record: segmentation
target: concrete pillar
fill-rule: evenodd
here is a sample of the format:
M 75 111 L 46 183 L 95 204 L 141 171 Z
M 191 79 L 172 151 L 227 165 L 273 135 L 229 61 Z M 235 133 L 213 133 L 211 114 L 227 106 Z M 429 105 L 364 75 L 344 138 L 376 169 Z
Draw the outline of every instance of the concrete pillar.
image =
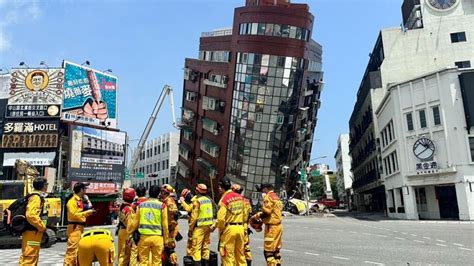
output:
M 470 184 L 469 182 L 466 182 L 462 183 L 455 183 L 457 201 L 459 210 L 459 219 L 465 221 L 474 220 L 474 184 Z
M 416 196 L 414 187 L 409 186 L 407 187 L 402 187 L 404 199 L 405 209 L 406 219 L 414 220 L 418 220 L 419 218 L 416 201 Z

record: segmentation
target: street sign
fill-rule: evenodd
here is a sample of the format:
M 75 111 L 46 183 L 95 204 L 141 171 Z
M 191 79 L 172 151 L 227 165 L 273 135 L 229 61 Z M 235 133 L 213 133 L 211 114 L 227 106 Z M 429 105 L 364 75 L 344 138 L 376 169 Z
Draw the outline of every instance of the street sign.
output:
M 125 180 L 129 180 L 130 178 L 130 170 L 129 169 L 125 169 L 124 178 Z
M 312 177 L 316 177 L 321 175 L 320 171 L 318 170 L 313 170 L 310 172 L 311 176 Z
M 136 178 L 144 178 L 144 173 L 143 172 L 139 172 L 136 174 Z

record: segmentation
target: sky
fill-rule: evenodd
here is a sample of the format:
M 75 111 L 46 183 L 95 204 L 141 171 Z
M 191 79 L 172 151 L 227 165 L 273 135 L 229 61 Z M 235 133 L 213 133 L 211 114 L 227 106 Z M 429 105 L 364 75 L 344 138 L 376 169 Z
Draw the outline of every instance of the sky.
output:
M 200 33 L 232 25 L 234 8 L 244 5 L 245 0 L 44 0 L 0 0 L 0 69 L 15 67 L 23 60 L 29 67 L 38 67 L 42 60 L 50 67 L 60 66 L 64 59 L 80 64 L 89 60 L 92 67 L 99 70 L 111 69 L 119 79 L 118 106 L 118 121 L 120 129 L 127 132 L 131 140 L 139 139 L 164 85 L 169 84 L 174 90 L 175 109 L 178 115 L 182 101 L 184 58 L 197 58 Z M 312 158 L 327 157 L 313 162 L 329 164 L 334 170 L 338 135 L 348 132 L 348 122 L 356 100 L 356 95 L 371 52 L 379 32 L 383 28 L 399 27 L 401 23 L 401 0 L 294 0 L 293 3 L 307 3 L 315 19 L 312 38 L 323 45 L 323 66 L 325 86 L 321 96 L 322 104 L 319 112 Z M 159 114 L 149 139 L 173 130 L 170 106 L 167 102 Z M 136 145 L 137 141 L 132 141 L 130 145 Z

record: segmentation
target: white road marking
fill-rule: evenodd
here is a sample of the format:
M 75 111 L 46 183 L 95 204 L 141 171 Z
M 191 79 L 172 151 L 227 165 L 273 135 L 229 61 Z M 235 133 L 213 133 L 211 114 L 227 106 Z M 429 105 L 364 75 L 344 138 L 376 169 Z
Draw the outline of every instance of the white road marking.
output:
M 421 243 L 426 243 L 424 241 L 418 240 L 413 240 L 414 242 Z
M 447 245 L 441 244 L 436 243 L 438 244 L 435 245 L 443 247 L 447 247 Z
M 313 253 L 305 252 L 305 254 L 313 256 L 320 256 L 320 254 Z
M 409 233 L 404 232 L 400 232 L 404 235 L 407 235 Z
M 385 265 L 382 263 L 374 262 L 370 261 L 363 261 L 368 264 L 379 265 Z
M 428 237 L 423 237 L 424 239 L 428 239 L 428 240 L 432 238 Z
M 395 237 L 395 239 L 401 240 L 405 240 L 405 238 Z
M 460 247 L 464 247 L 464 245 L 462 244 L 457 243 L 453 243 L 453 245 L 460 246 Z
M 472 249 L 460 247 L 458 249 L 470 251 L 472 251 Z
M 290 252 L 295 252 L 293 250 L 283 249 L 281 249 L 281 251 Z
M 394 230 L 393 231 L 393 232 L 398 233 L 398 231 Z
M 447 242 L 446 241 L 437 239 L 436 241 L 443 243 Z
M 414 234 L 412 234 L 410 235 L 416 237 L 418 235 Z
M 332 256 L 333 258 L 343 260 L 349 260 L 349 258 L 336 256 Z

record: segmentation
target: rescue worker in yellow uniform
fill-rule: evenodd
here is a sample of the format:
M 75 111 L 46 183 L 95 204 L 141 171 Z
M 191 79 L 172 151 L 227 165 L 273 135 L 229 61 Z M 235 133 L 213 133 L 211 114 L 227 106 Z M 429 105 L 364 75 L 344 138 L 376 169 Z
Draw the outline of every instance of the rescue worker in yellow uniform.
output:
M 187 189 L 183 189 L 181 193 L 180 200 L 181 205 L 186 212 L 187 212 L 189 217 L 188 219 L 188 223 L 189 225 L 192 210 L 193 208 L 193 202 L 197 199 L 197 195 L 192 196 L 192 195 L 191 191 Z M 188 237 L 186 251 L 186 256 L 192 256 L 192 237 Z
M 193 205 L 189 223 L 188 237 L 192 239 L 192 250 L 191 255 L 196 266 L 197 265 L 209 265 L 210 253 L 210 240 L 211 228 L 213 224 L 213 215 L 214 213 L 212 200 L 207 195 L 207 186 L 204 184 L 198 184 L 195 190 L 197 195 L 196 200 L 192 203 Z
M 243 197 L 231 190 L 231 183 L 228 178 L 224 178 L 219 183 L 219 191 L 223 194 L 219 203 L 219 208 L 217 216 L 217 227 L 219 234 L 219 252 L 221 256 L 221 261 L 224 266 L 232 266 L 236 265 L 241 266 L 246 265 L 246 262 L 244 252 L 244 237 L 245 205 Z
M 179 211 L 176 202 L 173 197 L 174 189 L 171 185 L 167 184 L 163 184 L 161 188 L 161 198 L 163 202 L 167 209 L 168 223 L 169 234 L 167 242 L 165 242 L 165 246 L 164 250 L 165 254 L 164 259 L 164 264 L 165 266 L 178 264 L 178 259 L 177 255 L 175 251 L 176 244 L 175 239 L 179 232 L 178 223 L 179 215 Z
M 162 266 L 162 256 L 164 248 L 164 243 L 168 242 L 168 233 L 169 231 L 168 226 L 167 207 L 158 198 L 160 194 L 160 186 L 152 186 L 149 190 L 149 199 L 141 203 L 137 208 L 135 218 L 131 227 L 132 231 L 138 230 L 140 235 L 140 239 L 138 243 L 138 248 L 140 264 L 142 266 Z
M 253 260 L 250 248 L 250 238 L 249 236 L 252 232 L 250 228 L 249 227 L 249 221 L 250 215 L 252 212 L 252 206 L 249 199 L 243 196 L 245 205 L 244 203 L 246 213 L 244 217 L 244 252 L 247 263 L 247 266 L 251 266 L 252 260 Z M 233 184 L 231 188 L 233 191 L 241 195 L 242 195 L 243 191 L 243 188 L 238 184 Z
M 66 203 L 68 224 L 67 229 L 67 249 L 64 260 L 64 265 L 69 266 L 75 266 L 77 259 L 77 251 L 79 242 L 84 229 L 87 217 L 96 212 L 92 209 L 84 211 L 84 203 L 82 198 L 85 194 L 86 188 L 86 184 L 80 182 L 75 184 L 73 189 L 74 193 L 73 197 Z
M 84 233 L 82 235 L 78 245 L 78 258 L 79 266 L 88 266 L 92 265 L 93 261 L 97 260 L 101 266 L 114 266 L 115 251 L 115 247 L 113 238 L 109 230 L 101 229 L 96 230 L 91 230 Z
M 134 215 L 137 215 L 136 212 L 137 207 L 143 202 L 147 201 L 146 194 L 146 189 L 144 186 L 140 186 L 136 188 L 136 194 L 137 198 L 135 200 L 132 205 L 134 211 Z M 138 242 L 132 241 L 131 242 L 131 250 L 130 261 L 130 265 L 137 265 L 139 261 L 138 252 L 138 247 L 137 249 Z M 133 241 L 133 237 L 134 231 L 130 225 L 132 225 L 132 223 L 128 223 L 127 228 L 128 234 L 132 236 Z M 135 217 L 131 219 L 134 221 Z M 138 231 L 135 233 L 138 234 Z
M 273 185 L 269 184 L 262 184 L 258 189 L 263 195 L 263 203 L 262 210 L 250 218 L 253 220 L 261 220 L 265 226 L 264 233 L 264 256 L 268 266 L 276 266 L 281 265 L 281 257 L 280 250 L 282 246 L 282 235 L 283 231 L 282 220 L 282 213 L 283 205 L 278 195 L 273 190 Z
M 132 244 L 131 234 L 128 233 L 127 229 L 127 225 L 130 224 L 130 220 L 134 218 L 134 214 L 135 212 L 131 204 L 134 200 L 136 196 L 135 190 L 132 188 L 128 188 L 123 191 L 122 198 L 124 202 L 121 205 L 119 209 L 118 242 L 118 248 L 119 266 L 125 265 L 126 266 L 132 265 L 134 266 L 138 264 L 136 262 L 132 263 L 130 260 Z
M 46 179 L 38 176 L 33 182 L 33 190 L 28 197 L 28 200 L 26 208 L 26 229 L 22 234 L 22 254 L 19 260 L 19 265 L 38 265 L 40 247 L 43 234 L 46 230 L 46 222 L 47 216 L 44 218 L 44 200 L 42 196 L 46 191 L 48 185 Z

